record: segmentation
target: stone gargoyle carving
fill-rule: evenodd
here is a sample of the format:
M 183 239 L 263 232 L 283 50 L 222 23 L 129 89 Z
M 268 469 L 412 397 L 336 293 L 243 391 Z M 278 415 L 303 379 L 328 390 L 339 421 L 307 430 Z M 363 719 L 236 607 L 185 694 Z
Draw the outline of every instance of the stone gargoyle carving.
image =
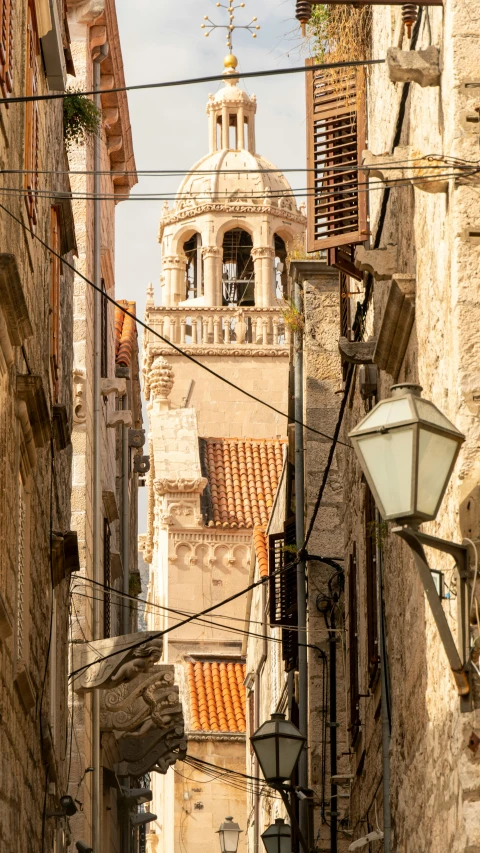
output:
M 167 729 L 176 724 L 183 724 L 182 708 L 179 697 L 179 688 L 174 683 L 174 665 L 160 665 L 138 675 L 132 680 L 103 691 L 101 701 L 101 730 L 113 732 L 117 738 L 131 732 L 136 737 L 140 737 L 153 728 Z
M 187 740 L 185 736 L 183 724 L 171 726 L 167 729 L 153 729 L 142 736 L 126 735 L 117 741 L 122 762 L 115 767 L 116 773 L 137 777 L 153 771 L 165 774 L 176 761 L 184 759 L 187 751 Z
M 79 693 L 99 688 L 112 688 L 132 680 L 141 673 L 147 672 L 161 659 L 163 648 L 163 640 L 151 632 L 145 631 L 86 643 L 75 644 L 73 648 L 73 670 L 77 673 L 74 677 L 74 690 Z

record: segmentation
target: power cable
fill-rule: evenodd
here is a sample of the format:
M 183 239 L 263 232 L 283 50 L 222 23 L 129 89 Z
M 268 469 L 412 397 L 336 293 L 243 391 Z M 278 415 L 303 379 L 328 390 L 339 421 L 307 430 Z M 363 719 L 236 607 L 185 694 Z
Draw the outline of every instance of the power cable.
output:
M 101 294 L 103 298 L 122 311 L 124 315 L 130 317 L 134 322 L 169 346 L 177 352 L 202 369 L 240 393 L 281 416 L 330 441 L 334 440 L 329 435 L 289 416 L 266 401 L 261 399 L 222 376 L 168 339 L 163 336 L 131 312 L 123 305 L 110 296 L 107 292 L 90 280 L 73 265 L 48 245 L 48 244 L 34 232 L 33 237 L 44 247 L 90 286 Z M 0 209 L 3 210 L 27 232 L 31 233 L 29 227 L 0 202 Z M 350 450 L 351 446 L 338 441 Z
M 386 63 L 384 59 L 375 59 L 371 60 L 355 60 L 344 62 L 327 63 L 308 66 L 302 66 L 280 69 L 269 69 L 261 71 L 245 72 L 237 72 L 227 77 L 224 73 L 214 75 L 155 83 L 141 84 L 103 89 L 68 92 L 52 93 L 44 95 L 19 96 L 4 98 L 0 98 L 0 104 L 9 104 L 56 100 L 62 100 L 68 97 L 98 95 L 141 90 L 169 88 L 211 82 L 221 82 L 243 79 L 278 76 L 300 73 L 306 73 L 323 69 L 358 67 L 382 64 Z

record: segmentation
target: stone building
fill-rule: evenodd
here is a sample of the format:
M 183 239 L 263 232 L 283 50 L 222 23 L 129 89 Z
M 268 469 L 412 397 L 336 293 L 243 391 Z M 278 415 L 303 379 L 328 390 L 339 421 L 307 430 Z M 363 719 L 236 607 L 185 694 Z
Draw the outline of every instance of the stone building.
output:
M 228 770 L 245 773 L 245 659 L 242 642 L 243 607 L 239 600 L 219 609 L 214 618 L 175 627 L 183 614 L 199 611 L 244 589 L 249 579 L 252 539 L 264 534 L 283 467 L 286 426 L 289 329 L 284 320 L 282 300 L 286 290 L 286 256 L 296 237 L 303 235 L 305 223 L 285 178 L 255 148 L 256 100 L 237 86 L 235 56 L 225 59 L 225 85 L 208 100 L 209 153 L 194 166 L 181 185 L 172 211 L 165 206 L 159 227 L 162 248 L 161 305 L 155 306 L 153 288 L 148 291 L 146 321 L 152 331 L 145 332 L 143 362 L 145 395 L 148 401 L 150 454 L 148 530 L 140 539 L 144 558 L 150 565 L 148 627 L 165 630 L 166 661 L 175 665 L 185 711 L 189 756 L 180 773 L 155 782 L 154 811 L 159 815 L 148 836 L 149 851 L 200 850 L 216 842 L 215 833 L 227 815 L 233 815 L 244 831 L 247 827 L 246 793 L 242 785 L 230 784 Z M 211 765 L 227 768 L 227 778 L 212 782 Z M 245 850 L 246 839 L 242 831 L 239 850 Z
M 475 229 L 479 214 L 476 179 L 465 165 L 476 159 L 478 88 L 479 6 L 445 1 L 442 8 L 427 6 L 416 10 L 410 35 L 398 6 L 373 6 L 371 21 L 371 56 L 387 56 L 386 64 L 371 67 L 364 83 L 349 79 L 357 95 L 350 100 L 341 92 L 327 108 L 327 88 L 321 70 L 309 76 L 309 152 L 325 207 L 336 210 L 335 216 L 316 217 L 312 206 L 309 211 L 310 250 L 326 250 L 339 272 L 338 332 L 344 379 L 338 388 L 343 420 L 336 456 L 339 473 L 332 467 L 327 481 L 338 501 L 343 483 L 343 508 L 345 587 L 336 608 L 345 635 L 345 680 L 346 714 L 336 716 L 349 764 L 340 771 L 343 808 L 338 799 L 336 837 L 332 840 L 329 813 L 319 830 L 323 849 L 358 849 L 411 851 L 475 851 L 479 845 L 478 800 L 479 795 L 477 693 L 475 663 L 476 621 L 474 588 L 466 664 L 470 680 L 469 696 L 459 697 L 441 637 L 409 548 L 380 517 L 347 435 L 376 402 L 389 396 L 394 383 L 421 384 L 423 397 L 433 402 L 466 437 L 436 520 L 423 524 L 424 532 L 461 544 L 466 537 L 478 546 L 478 393 L 479 360 L 478 242 Z M 461 589 L 451 557 L 428 548 L 430 567 L 444 573 L 441 605 L 455 642 L 461 648 L 461 622 L 457 605 Z M 343 127 L 351 130 L 352 148 L 337 156 L 328 143 L 328 127 Z M 335 191 L 346 178 L 346 164 L 353 164 L 342 199 Z M 475 546 L 467 543 L 472 588 Z M 324 423 L 332 436 L 338 404 Z M 312 145 L 313 134 L 324 141 L 320 157 Z M 364 162 L 366 178 L 356 178 L 356 165 Z M 355 199 L 349 212 L 345 194 L 353 188 Z M 368 210 L 360 182 L 368 179 L 368 190 Z M 327 513 L 331 501 L 325 492 L 321 507 Z M 317 748 L 312 728 L 309 746 Z M 305 349 L 315 347 L 306 336 Z M 325 582 L 319 591 L 328 598 Z
M 174 760 L 171 753 L 183 739 L 183 718 L 171 666 L 155 666 L 162 654 L 162 641 L 137 628 L 136 597 L 140 591 L 137 557 L 137 492 L 149 464 L 142 450 L 145 441 L 140 396 L 138 343 L 134 302 L 111 303 L 115 296 L 115 207 L 127 197 L 136 180 L 129 114 L 125 92 L 107 92 L 125 85 L 114 0 L 103 3 L 68 3 L 69 24 L 79 86 L 85 89 L 100 88 L 101 130 L 97 138 L 72 148 L 69 156 L 75 193 L 74 214 L 78 237 L 78 260 L 74 288 L 74 396 L 72 525 L 78 533 L 81 570 L 72 592 L 71 679 L 72 754 L 69 792 L 83 805 L 71 820 L 71 845 L 83 840 L 86 845 L 110 853 L 136 853 L 145 833 L 144 805 L 149 801 L 148 773 L 155 767 L 163 773 Z
M 65 836 L 63 823 L 46 815 L 59 807 L 59 798 L 66 793 L 68 782 L 67 635 L 70 574 L 78 568 L 77 536 L 70 531 L 70 512 L 72 395 L 71 391 L 73 274 L 59 259 L 72 263 L 75 244 L 63 132 L 63 114 L 61 102 L 8 104 L 8 98 L 64 90 L 68 39 L 62 3 L 40 1 L 28 3 L 3 3 L 0 13 L 1 40 L 0 65 L 0 169 L 13 171 L 4 175 L 0 215 L 0 735 L 0 849 L 7 851 L 64 851 Z M 58 256 L 54 256 L 45 246 L 51 246 Z

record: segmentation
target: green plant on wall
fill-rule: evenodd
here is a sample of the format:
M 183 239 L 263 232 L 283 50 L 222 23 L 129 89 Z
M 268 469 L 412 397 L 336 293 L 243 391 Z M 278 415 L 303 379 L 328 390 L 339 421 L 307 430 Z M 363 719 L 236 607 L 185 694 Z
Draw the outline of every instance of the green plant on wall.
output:
M 98 134 L 101 124 L 101 111 L 91 99 L 73 89 L 67 89 L 66 96 L 63 101 L 64 139 L 68 151 L 72 145 L 83 144 L 87 138 Z
M 302 333 L 304 328 L 304 318 L 302 313 L 295 305 L 292 299 L 283 300 L 279 307 L 286 326 L 294 333 Z

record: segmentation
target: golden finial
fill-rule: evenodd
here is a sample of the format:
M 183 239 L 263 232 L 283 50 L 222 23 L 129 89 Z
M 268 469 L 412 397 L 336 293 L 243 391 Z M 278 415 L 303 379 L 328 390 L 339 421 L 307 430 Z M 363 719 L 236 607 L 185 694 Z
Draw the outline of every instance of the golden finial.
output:
M 257 23 L 257 16 L 253 17 L 249 24 L 245 25 L 237 25 L 234 23 L 235 19 L 235 11 L 240 8 L 245 8 L 244 1 L 234 6 L 234 0 L 228 0 L 228 6 L 217 1 L 216 6 L 227 10 L 229 17 L 229 23 L 224 25 L 216 24 L 210 20 L 208 15 L 203 16 L 206 23 L 201 24 L 201 28 L 206 30 L 205 35 L 207 38 L 214 29 L 223 29 L 227 30 L 226 43 L 229 50 L 229 55 L 224 62 L 226 69 L 235 69 L 237 64 L 237 59 L 232 54 L 233 38 L 233 32 L 238 29 L 246 30 L 250 32 L 253 38 L 257 38 L 257 31 L 261 29 Z M 230 60 L 231 56 L 235 61 L 233 65 L 231 61 L 227 65 L 226 60 Z

